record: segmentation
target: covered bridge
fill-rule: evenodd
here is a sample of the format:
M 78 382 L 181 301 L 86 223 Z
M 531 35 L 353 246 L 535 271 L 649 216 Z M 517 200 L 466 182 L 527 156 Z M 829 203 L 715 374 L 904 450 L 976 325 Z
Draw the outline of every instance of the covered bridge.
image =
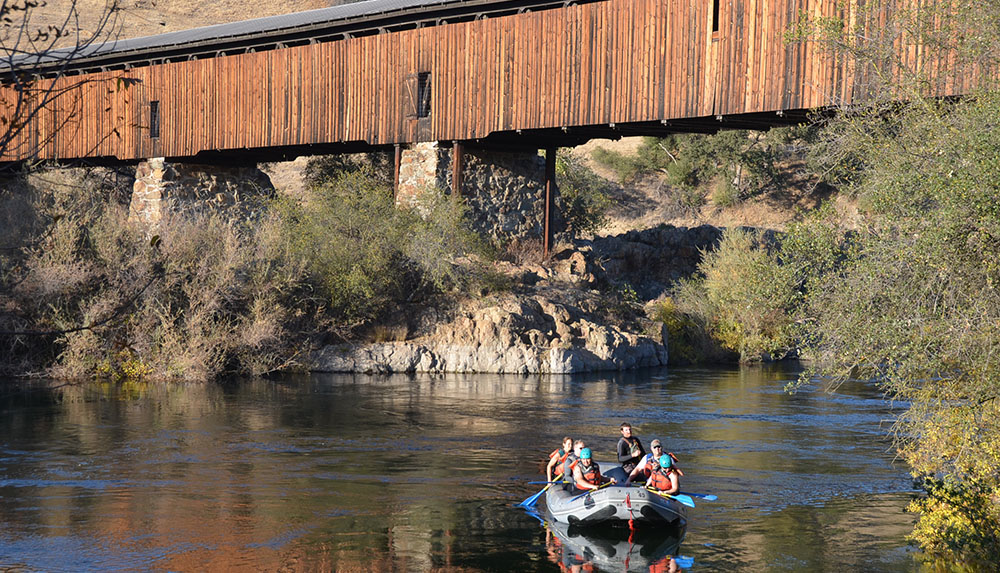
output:
M 808 109 L 856 100 L 866 87 L 862 76 L 813 43 L 788 43 L 784 35 L 801 17 L 821 17 L 858 23 L 858 1 L 808 0 L 369 0 L 335 7 L 103 44 L 65 63 L 54 53 L 30 65 L 36 86 L 60 94 L 22 124 L 3 152 L 0 161 L 45 159 L 129 162 L 157 156 L 206 162 L 229 158 L 278 159 L 295 155 L 363 150 L 424 141 L 463 142 L 527 149 L 577 144 L 595 137 L 761 127 L 801 120 Z M 963 81 L 941 80 L 940 93 L 964 93 Z M 876 11 L 864 28 L 881 26 L 892 10 Z M 913 46 L 899 46 L 901 58 L 927 58 Z M 17 99 L 8 81 L 2 101 L 8 106 Z

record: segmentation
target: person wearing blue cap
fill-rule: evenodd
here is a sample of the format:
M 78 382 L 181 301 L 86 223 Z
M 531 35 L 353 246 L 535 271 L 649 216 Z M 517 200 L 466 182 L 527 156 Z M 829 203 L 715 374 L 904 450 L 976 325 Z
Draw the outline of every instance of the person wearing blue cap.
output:
M 599 464 L 592 459 L 592 453 L 591 449 L 586 447 L 581 450 L 580 459 L 573 469 L 574 482 L 577 488 L 585 490 L 594 490 L 599 488 L 602 484 L 609 483 L 615 483 L 615 479 L 603 476 L 600 471 Z
M 652 470 L 651 474 L 645 485 L 650 488 L 666 494 L 676 494 L 679 490 L 679 482 L 678 473 L 673 466 L 673 462 L 671 458 L 668 454 L 663 454 L 657 461 L 659 466 Z

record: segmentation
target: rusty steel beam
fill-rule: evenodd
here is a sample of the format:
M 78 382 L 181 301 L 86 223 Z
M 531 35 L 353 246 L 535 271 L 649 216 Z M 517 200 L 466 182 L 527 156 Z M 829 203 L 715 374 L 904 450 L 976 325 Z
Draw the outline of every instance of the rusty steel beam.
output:
M 543 248 L 543 256 L 547 258 L 549 255 L 551 247 L 551 226 L 552 204 L 555 188 L 556 149 L 551 147 L 546 149 L 545 184 L 544 213 Z
M 394 203 L 398 198 L 398 194 L 400 174 L 402 151 L 402 147 L 399 143 L 394 146 L 394 165 L 393 188 L 393 195 Z
M 452 192 L 453 198 L 457 199 L 462 196 L 462 184 L 464 151 L 462 142 L 456 141 L 453 142 L 452 179 Z

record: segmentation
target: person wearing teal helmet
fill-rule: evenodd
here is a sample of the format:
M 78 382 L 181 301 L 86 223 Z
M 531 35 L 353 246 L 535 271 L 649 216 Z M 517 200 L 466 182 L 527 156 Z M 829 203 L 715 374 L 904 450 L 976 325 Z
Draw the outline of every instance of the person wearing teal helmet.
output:
M 598 463 L 592 459 L 592 453 L 591 449 L 586 447 L 581 450 L 579 462 L 574 467 L 573 472 L 574 482 L 577 488 L 584 490 L 594 490 L 606 483 L 615 483 L 614 478 L 608 478 L 602 475 Z
M 653 470 L 649 478 L 646 483 L 646 487 L 653 489 L 666 494 L 676 494 L 679 490 L 679 482 L 678 473 L 674 466 L 672 459 L 668 454 L 663 454 L 657 461 L 659 467 Z

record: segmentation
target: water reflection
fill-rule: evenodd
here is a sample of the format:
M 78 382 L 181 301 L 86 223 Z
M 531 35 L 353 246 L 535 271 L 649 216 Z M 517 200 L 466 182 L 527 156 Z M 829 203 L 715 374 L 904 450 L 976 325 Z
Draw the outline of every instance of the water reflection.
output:
M 625 573 L 632 572 L 653 573 L 682 571 L 682 565 L 690 568 L 690 560 L 676 555 L 685 534 L 683 528 L 669 528 L 649 530 L 631 530 L 627 528 L 580 528 L 556 522 L 550 522 L 545 526 L 546 547 L 549 560 L 559 565 L 561 570 L 574 572 L 599 570 Z
M 880 424 L 891 415 L 874 390 L 863 385 L 842 387 L 841 394 L 783 394 L 781 386 L 796 374 L 778 369 L 712 370 L 699 369 L 572 377 L 473 376 L 321 376 L 213 385 L 36 385 L 9 387 L 0 396 L 0 566 L 49 571 L 129 569 L 199 570 L 223 568 L 428 571 L 557 571 L 535 521 L 512 506 L 538 489 L 525 483 L 540 478 L 544 457 L 566 434 L 586 440 L 603 459 L 612 458 L 620 421 L 629 420 L 644 443 L 657 436 L 682 459 L 685 490 L 719 494 L 721 500 L 692 509 L 684 550 L 701 568 L 831 569 L 878 560 L 881 570 L 907 571 L 913 567 L 902 540 L 912 519 L 902 514 L 909 485 L 904 470 L 892 467 Z

